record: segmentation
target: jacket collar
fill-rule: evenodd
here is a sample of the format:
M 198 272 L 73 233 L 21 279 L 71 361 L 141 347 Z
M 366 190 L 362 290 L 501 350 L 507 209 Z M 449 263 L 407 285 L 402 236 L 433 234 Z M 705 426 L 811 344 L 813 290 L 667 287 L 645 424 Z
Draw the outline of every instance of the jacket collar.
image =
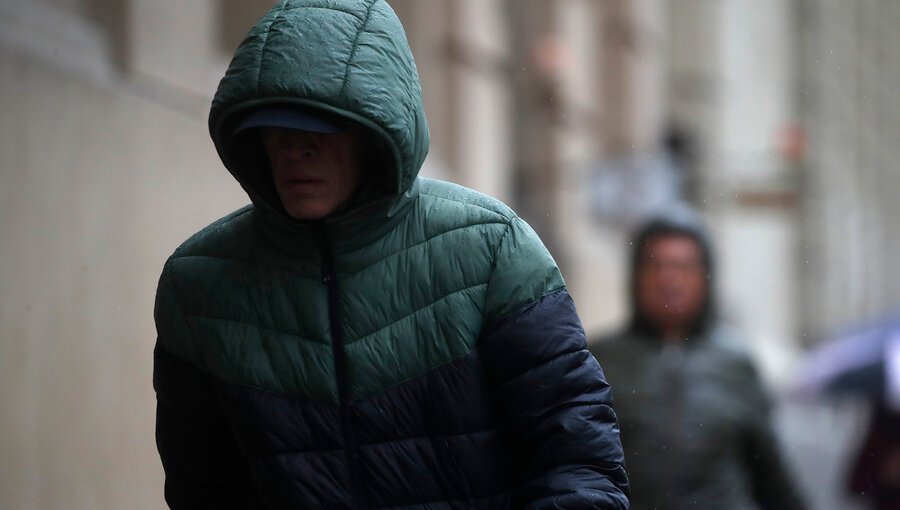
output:
M 264 239 L 285 254 L 302 259 L 316 259 L 325 242 L 334 254 L 350 252 L 372 243 L 393 229 L 411 210 L 419 195 L 419 182 L 417 178 L 406 192 L 396 196 L 391 196 L 365 203 L 341 214 L 314 221 L 302 221 L 291 218 L 282 210 L 271 207 L 264 201 L 254 201 L 254 216 L 256 225 Z

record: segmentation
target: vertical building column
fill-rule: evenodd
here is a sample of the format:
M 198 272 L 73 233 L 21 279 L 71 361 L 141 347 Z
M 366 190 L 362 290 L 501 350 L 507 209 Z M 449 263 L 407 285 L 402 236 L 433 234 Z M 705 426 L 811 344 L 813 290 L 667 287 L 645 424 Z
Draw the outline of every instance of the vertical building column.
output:
M 604 112 L 604 140 L 607 150 L 613 152 L 653 151 L 658 148 L 666 114 L 664 106 L 664 89 L 666 70 L 663 64 L 662 39 L 666 34 L 665 20 L 666 4 L 660 0 L 610 0 L 602 4 L 602 44 L 598 48 L 604 67 L 602 95 Z
M 900 102 L 896 98 L 895 85 L 900 77 L 900 56 L 895 50 L 900 39 L 894 27 L 900 19 L 900 5 L 884 1 L 835 3 L 806 0 L 800 3 L 804 44 L 801 55 L 803 79 L 800 89 L 803 119 L 808 127 L 810 139 L 806 178 L 810 192 L 805 203 L 803 223 L 804 241 L 802 262 L 805 294 L 803 324 L 812 342 L 849 324 L 871 320 L 896 311 L 900 302 L 900 284 L 896 278 L 885 277 L 894 271 L 894 255 L 900 247 L 894 219 L 898 214 L 897 195 L 900 190 L 900 174 L 896 168 L 900 147 L 896 142 L 900 133 Z
M 616 222 L 598 222 L 597 194 L 591 183 L 600 175 L 613 175 L 609 168 L 619 161 L 650 163 L 658 150 L 666 112 L 664 107 L 667 69 L 663 60 L 667 33 L 665 0 L 632 0 L 620 1 L 569 0 L 558 4 L 556 25 L 567 49 L 566 65 L 562 67 L 560 85 L 563 118 L 556 133 L 561 182 L 555 226 L 569 259 L 561 262 L 574 278 L 569 279 L 570 291 L 585 312 L 582 317 L 586 328 L 592 334 L 624 321 L 627 314 L 627 266 L 623 225 Z
M 452 159 L 456 171 L 452 177 L 462 184 L 505 200 L 509 200 L 510 137 L 510 101 L 507 60 L 507 27 L 504 20 L 510 15 L 503 0 L 454 0 L 452 11 L 451 43 L 455 53 L 452 80 L 455 96 L 466 99 L 455 104 L 451 139 L 454 143 Z
M 631 64 L 633 80 L 631 105 L 633 133 L 631 136 L 638 150 L 658 150 L 667 122 L 666 117 L 668 113 L 665 104 L 666 100 L 665 85 L 667 81 L 667 69 L 664 63 L 664 42 L 667 35 L 666 19 L 668 2 L 664 0 L 632 0 L 629 5 L 633 24 L 635 31 L 632 44 L 634 53 Z
M 564 249 L 559 240 L 560 234 L 555 227 L 557 220 L 559 184 L 559 158 L 557 140 L 561 98 L 560 87 L 562 77 L 560 73 L 565 47 L 556 25 L 556 3 L 540 0 L 506 0 L 508 10 L 509 44 L 511 48 L 509 87 L 512 99 L 511 127 L 513 157 L 512 201 L 520 215 L 531 224 L 557 259 L 565 259 Z
M 677 8 L 669 2 L 667 36 L 664 50 L 668 64 L 667 77 L 667 123 L 680 130 L 690 144 L 694 159 L 686 169 L 685 182 L 688 198 L 703 205 L 705 195 L 703 175 L 710 164 L 716 164 L 715 155 L 717 150 L 712 143 L 718 128 L 717 107 L 719 48 L 718 39 L 719 35 L 718 14 L 721 4 L 716 0 L 684 0 L 678 2 Z
M 778 0 L 760 0 L 751 4 L 734 1 L 722 2 L 717 13 L 720 52 L 716 64 L 719 78 L 715 90 L 716 118 L 704 170 L 705 198 L 718 238 L 720 288 L 723 292 L 725 310 L 753 340 L 753 349 L 761 361 L 766 376 L 775 381 L 786 377 L 799 343 L 797 313 L 798 195 L 796 170 L 787 164 L 778 147 L 786 129 L 794 120 L 793 11 L 789 3 Z
M 420 79 L 431 139 L 428 157 L 420 172 L 421 176 L 461 182 L 457 172 L 456 147 L 459 92 L 454 82 L 457 66 L 461 65 L 462 43 L 453 39 L 453 29 L 456 11 L 459 7 L 456 2 L 447 2 L 443 0 L 393 0 L 391 4 L 404 26 L 415 60 Z

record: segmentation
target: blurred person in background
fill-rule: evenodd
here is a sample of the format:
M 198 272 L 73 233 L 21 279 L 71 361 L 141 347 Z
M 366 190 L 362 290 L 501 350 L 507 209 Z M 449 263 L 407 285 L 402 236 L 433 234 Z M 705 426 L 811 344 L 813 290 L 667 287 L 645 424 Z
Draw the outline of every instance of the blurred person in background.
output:
M 211 136 L 225 165 L 253 203 L 211 224 L 180 246 L 165 264 L 157 292 L 154 385 L 157 395 L 157 444 L 166 474 L 165 495 L 170 508 L 295 508 L 299 509 L 382 508 L 563 508 L 626 509 L 627 482 L 617 424 L 601 369 L 587 349 L 584 332 L 557 266 L 532 229 L 499 201 L 453 184 L 416 177 L 430 143 L 418 76 L 402 25 L 383 0 L 293 0 L 280 3 L 261 19 L 237 50 L 214 98 L 209 121 Z
M 799 510 L 805 507 L 778 449 L 770 418 L 770 406 L 752 361 L 735 332 L 723 324 L 716 315 L 713 289 L 714 263 L 710 239 L 697 212 L 679 205 L 643 224 L 633 236 L 631 266 L 631 321 L 621 332 L 589 344 L 614 388 L 614 401 L 620 421 L 622 441 L 631 485 L 633 510 L 696 509 L 731 509 Z

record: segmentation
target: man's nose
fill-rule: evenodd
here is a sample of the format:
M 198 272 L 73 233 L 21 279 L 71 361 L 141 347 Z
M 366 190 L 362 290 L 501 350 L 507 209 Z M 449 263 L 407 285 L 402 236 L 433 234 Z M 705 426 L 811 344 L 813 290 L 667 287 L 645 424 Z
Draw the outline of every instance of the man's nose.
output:
M 310 158 L 315 156 L 318 152 L 318 145 L 315 138 L 312 134 L 301 132 L 297 132 L 286 138 L 284 145 L 284 149 L 291 157 L 298 158 Z

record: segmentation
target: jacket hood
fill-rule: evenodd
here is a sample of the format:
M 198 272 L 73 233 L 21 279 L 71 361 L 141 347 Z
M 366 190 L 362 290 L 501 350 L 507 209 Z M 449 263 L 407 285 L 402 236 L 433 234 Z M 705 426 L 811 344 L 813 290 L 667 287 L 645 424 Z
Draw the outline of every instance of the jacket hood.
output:
M 385 0 L 283 0 L 260 19 L 237 49 L 213 99 L 209 120 L 210 133 L 223 163 L 249 194 L 255 205 L 280 215 L 282 224 L 288 219 L 272 188 L 268 165 L 257 140 L 231 134 L 237 124 L 253 109 L 264 106 L 280 105 L 316 109 L 362 125 L 370 135 L 370 145 L 380 152 L 378 168 L 366 168 L 369 182 L 375 180 L 382 191 L 381 216 L 394 214 L 405 196 L 410 199 L 416 177 L 428 151 L 429 138 L 417 70 L 401 23 Z M 372 203 L 356 204 L 366 210 L 366 217 L 372 217 Z
M 655 329 L 649 320 L 640 314 L 637 299 L 637 270 L 643 255 L 644 246 L 651 238 L 661 235 L 682 235 L 693 239 L 699 247 L 707 276 L 706 301 L 691 328 L 691 337 L 706 334 L 714 324 L 715 317 L 714 266 L 712 241 L 703 219 L 697 211 L 685 204 L 678 204 L 645 220 L 632 234 L 630 261 L 630 302 L 632 314 L 629 330 L 650 337 L 656 337 Z

